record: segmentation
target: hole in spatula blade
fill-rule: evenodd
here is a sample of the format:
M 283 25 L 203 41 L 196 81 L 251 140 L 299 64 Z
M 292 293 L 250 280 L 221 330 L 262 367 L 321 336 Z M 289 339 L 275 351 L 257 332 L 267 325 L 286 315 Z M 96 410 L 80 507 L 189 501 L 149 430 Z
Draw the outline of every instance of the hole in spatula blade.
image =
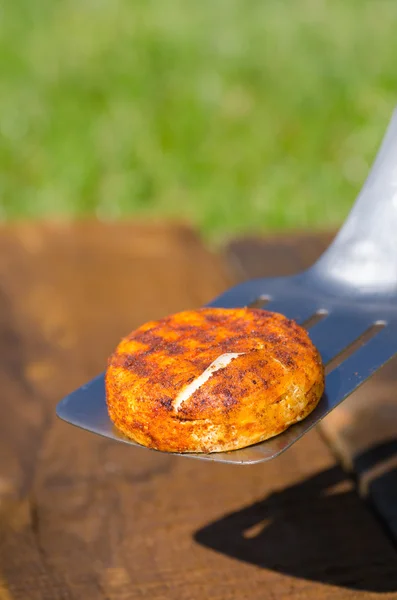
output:
M 371 326 L 359 337 L 349 345 L 345 348 L 330 361 L 326 364 L 325 369 L 325 373 L 328 374 L 336 368 L 341 364 L 355 352 L 361 347 L 378 334 L 386 325 L 386 321 L 377 321 Z
M 325 309 L 321 309 L 317 310 L 315 314 L 314 314 L 302 323 L 302 326 L 306 329 L 308 329 L 312 327 L 318 323 L 322 320 L 329 314 L 327 310 Z
M 248 308 L 263 308 L 269 303 L 270 299 L 270 297 L 268 296 L 260 296 L 255 300 L 249 304 L 248 303 Z

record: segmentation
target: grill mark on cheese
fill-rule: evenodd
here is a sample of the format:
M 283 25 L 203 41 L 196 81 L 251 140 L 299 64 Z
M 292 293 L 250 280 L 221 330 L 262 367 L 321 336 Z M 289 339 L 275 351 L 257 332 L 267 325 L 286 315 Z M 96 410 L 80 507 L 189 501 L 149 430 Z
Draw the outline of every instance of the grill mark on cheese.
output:
M 211 376 L 219 370 L 225 368 L 232 360 L 245 353 L 224 353 L 216 358 L 200 376 L 194 379 L 191 383 L 184 387 L 174 400 L 174 410 L 177 412 L 183 403 L 187 401 L 201 386 L 209 380 Z

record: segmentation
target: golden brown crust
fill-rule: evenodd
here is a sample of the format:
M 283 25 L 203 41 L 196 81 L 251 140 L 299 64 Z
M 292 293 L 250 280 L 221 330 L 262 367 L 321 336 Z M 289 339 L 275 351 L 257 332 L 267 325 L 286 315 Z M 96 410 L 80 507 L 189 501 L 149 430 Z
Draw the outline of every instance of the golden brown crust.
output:
M 304 329 L 282 315 L 259 309 L 223 309 L 205 308 L 176 314 L 160 320 L 147 323 L 122 340 L 109 360 L 106 376 L 106 390 L 109 415 L 116 426 L 126 435 L 140 444 L 160 450 L 174 452 L 210 452 L 232 450 L 251 445 L 277 435 L 294 423 L 304 418 L 315 408 L 324 391 L 324 371 L 320 356 Z M 196 380 L 206 371 L 207 381 Z

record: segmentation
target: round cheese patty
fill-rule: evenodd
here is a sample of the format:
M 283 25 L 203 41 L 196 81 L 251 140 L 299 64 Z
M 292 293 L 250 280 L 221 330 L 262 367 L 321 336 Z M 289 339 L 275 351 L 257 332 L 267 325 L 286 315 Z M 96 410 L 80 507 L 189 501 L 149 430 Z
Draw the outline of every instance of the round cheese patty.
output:
M 307 416 L 316 406 L 324 391 L 324 370 L 319 353 L 310 340 L 307 332 L 293 321 L 279 314 L 259 309 L 225 309 L 206 308 L 178 313 L 157 321 L 148 322 L 122 340 L 109 360 L 106 376 L 106 392 L 109 415 L 116 427 L 139 444 L 159 450 L 173 452 L 215 452 L 239 449 L 273 437 Z

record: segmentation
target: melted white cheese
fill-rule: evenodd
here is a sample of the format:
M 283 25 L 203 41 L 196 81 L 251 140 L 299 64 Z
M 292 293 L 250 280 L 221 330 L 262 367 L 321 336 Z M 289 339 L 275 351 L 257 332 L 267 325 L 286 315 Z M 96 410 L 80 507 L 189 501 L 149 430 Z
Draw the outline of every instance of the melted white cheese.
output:
M 226 367 L 232 360 L 245 353 L 224 353 L 216 358 L 202 374 L 181 390 L 175 399 L 173 405 L 175 411 L 178 411 L 181 405 L 185 402 L 217 371 Z

